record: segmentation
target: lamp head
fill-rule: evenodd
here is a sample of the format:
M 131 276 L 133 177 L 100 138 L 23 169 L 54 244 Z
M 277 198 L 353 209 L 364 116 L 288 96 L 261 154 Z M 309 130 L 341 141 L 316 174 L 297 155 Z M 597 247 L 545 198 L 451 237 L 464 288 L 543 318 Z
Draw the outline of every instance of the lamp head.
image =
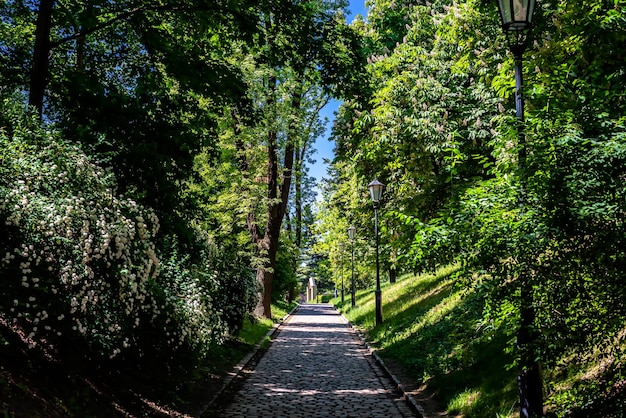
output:
M 528 35 L 532 28 L 532 20 L 536 2 L 535 0 L 496 0 L 500 15 L 502 26 L 508 40 L 510 48 L 516 57 L 520 57 L 527 45 L 528 41 Z
M 381 198 L 383 190 L 385 186 L 384 184 L 380 182 L 375 178 L 368 186 L 373 204 L 374 204 L 374 207 L 378 207 L 379 202 Z
M 535 0 L 497 0 L 499 10 L 503 28 L 505 32 L 514 31 L 523 31 L 531 29 L 532 25 L 532 18 L 536 3 Z

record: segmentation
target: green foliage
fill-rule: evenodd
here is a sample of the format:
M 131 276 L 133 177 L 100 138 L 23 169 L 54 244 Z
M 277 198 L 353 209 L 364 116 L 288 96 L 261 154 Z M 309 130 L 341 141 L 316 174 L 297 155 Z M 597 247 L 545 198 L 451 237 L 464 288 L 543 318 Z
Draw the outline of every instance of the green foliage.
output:
M 487 39 L 498 28 L 484 27 L 483 17 L 473 4 L 448 4 L 441 2 L 413 6 L 396 2 L 376 2 L 373 9 L 371 37 L 384 44 L 387 36 L 394 37 L 378 25 L 395 27 L 403 36 L 392 44 L 382 46 L 368 58 L 369 85 L 364 88 L 361 95 L 353 97 L 342 106 L 333 133 L 338 143 L 336 165 L 338 186 L 333 186 L 330 199 L 349 220 L 364 228 L 370 223 L 366 185 L 375 177 L 387 184 L 381 210 L 381 246 L 396 269 L 409 268 L 420 269 L 433 267 L 433 263 L 416 259 L 420 239 L 428 247 L 427 241 L 443 248 L 438 239 L 456 240 L 449 224 L 451 218 L 445 207 L 458 201 L 467 188 L 492 177 L 491 170 L 495 164 L 504 165 L 512 158 L 506 151 L 491 155 L 489 147 L 493 141 L 494 128 L 504 110 L 500 100 L 488 86 L 495 73 L 486 62 L 496 54 Z M 436 263 L 447 264 L 457 249 L 450 241 L 446 252 L 438 252 Z M 431 240 L 424 228 L 437 228 Z M 358 198 L 353 190 L 362 191 Z
M 366 72 L 364 68 L 366 64 L 366 46 L 363 38 L 357 29 L 346 24 L 343 14 L 337 14 L 333 19 L 331 24 L 324 28 L 322 49 L 320 49 L 321 77 L 324 87 L 332 92 L 333 96 L 348 99 L 359 93 L 360 87 L 366 84 Z
M 456 261 L 462 265 L 468 289 L 476 287 L 483 299 L 477 306 L 476 319 L 504 332 L 511 367 L 521 362 L 511 339 L 521 325 L 520 306 L 531 306 L 536 316 L 531 327 L 537 337 L 531 348 L 546 370 L 547 402 L 555 413 L 603 416 L 607 405 L 623 396 L 611 385 L 623 378 L 624 328 L 624 224 L 624 157 L 626 105 L 624 67 L 624 8 L 621 2 L 539 2 L 533 39 L 523 59 L 527 121 L 523 125 L 512 118 L 514 83 L 513 57 L 508 54 L 494 8 L 475 1 L 418 3 L 374 1 L 363 31 L 373 51 L 368 60 L 369 85 L 342 106 L 333 133 L 338 145 L 333 168 L 337 174 L 327 189 L 322 227 L 331 246 L 337 244 L 336 231 L 346 224 L 368 225 L 370 207 L 365 196 L 354 196 L 352 189 L 365 190 L 365 185 L 375 176 L 387 184 L 381 209 L 382 255 L 401 269 L 433 270 Z M 594 384 L 590 379 L 578 381 L 571 390 L 558 387 L 558 370 L 594 365 L 597 356 L 606 358 L 597 375 L 610 384 Z M 467 400 L 477 395 L 470 387 L 459 397 Z M 560 407 L 560 399 L 567 399 L 568 407 Z M 524 166 L 519 165 L 522 154 L 527 155 Z
M 3 18 L 0 24 L 0 50 L 4 52 L 0 56 L 0 68 L 4 69 L 0 73 L 0 86 L 11 91 L 15 90 L 19 86 L 25 85 L 27 81 L 26 78 L 30 69 L 28 63 L 33 41 L 33 34 L 31 28 L 31 18 L 24 8 L 20 7 L 13 2 L 5 1 L 0 6 L 0 15 L 5 16 L 11 16 L 11 18 Z
M 197 258 L 180 247 L 173 238 L 156 240 L 160 222 L 151 210 L 133 201 L 116 196 L 114 178 L 98 166 L 75 145 L 62 139 L 58 133 L 42 129 L 37 121 L 23 114 L 12 99 L 4 99 L 1 113 L 4 117 L 0 139 L 2 148 L 0 196 L 0 210 L 2 214 L 1 268 L 3 277 L 13 279 L 3 281 L 0 304 L 5 320 L 25 329 L 33 346 L 45 341 L 63 350 L 90 351 L 99 357 L 122 358 L 134 362 L 167 362 L 176 357 L 191 362 L 202 358 L 209 346 L 223 341 L 227 334 L 236 332 L 256 302 L 254 276 L 246 261 L 214 250 Z
M 275 301 L 291 301 L 295 299 L 299 293 L 301 286 L 296 273 L 297 269 L 297 265 L 299 258 L 299 252 L 294 243 L 287 239 L 283 238 L 281 242 L 278 250 L 272 288 L 272 299 Z

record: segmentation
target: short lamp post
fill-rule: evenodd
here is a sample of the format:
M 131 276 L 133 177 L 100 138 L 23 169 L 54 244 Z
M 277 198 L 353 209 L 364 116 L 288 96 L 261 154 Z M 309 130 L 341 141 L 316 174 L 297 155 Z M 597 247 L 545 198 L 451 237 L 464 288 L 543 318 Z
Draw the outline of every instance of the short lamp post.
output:
M 496 0 L 500 14 L 502 26 L 515 61 L 516 92 L 515 97 L 518 126 L 519 168 L 521 174 L 520 178 L 522 187 L 520 197 L 522 208 L 525 203 L 526 160 L 527 154 L 525 143 L 524 124 L 524 106 L 522 68 L 523 53 L 527 47 L 532 28 L 532 19 L 535 8 L 535 0 Z M 543 402 L 541 370 L 535 355 L 533 325 L 535 318 L 535 314 L 533 306 L 533 293 L 527 266 L 520 275 L 521 297 L 521 324 L 517 334 L 517 346 L 520 353 L 520 367 L 518 377 L 518 386 L 520 401 L 520 418 L 539 417 L 543 416 Z
M 355 294 L 354 271 L 354 241 L 356 237 L 356 229 L 353 225 L 348 228 L 348 236 L 351 242 L 351 273 L 352 271 L 351 280 L 351 305 L 354 309 L 356 303 L 355 302 Z
M 344 258 L 344 243 L 339 244 L 341 260 L 340 264 L 341 274 L 341 299 L 342 305 L 344 302 L 344 295 L 345 291 L 344 278 L 343 264 Z
M 368 186 L 372 201 L 375 214 L 375 242 L 376 264 L 376 284 L 375 297 L 376 321 L 375 323 L 377 326 L 383 323 L 382 308 L 382 296 L 380 286 L 379 252 L 378 223 L 378 214 L 379 204 L 385 185 L 380 182 L 375 178 Z

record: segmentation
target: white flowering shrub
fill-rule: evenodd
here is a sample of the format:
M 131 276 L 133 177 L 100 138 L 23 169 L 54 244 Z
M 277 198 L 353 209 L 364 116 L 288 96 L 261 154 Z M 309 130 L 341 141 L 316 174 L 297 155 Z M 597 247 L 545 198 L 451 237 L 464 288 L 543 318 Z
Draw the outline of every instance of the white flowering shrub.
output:
M 4 321 L 24 330 L 32 345 L 44 343 L 57 347 L 70 347 L 73 352 L 88 350 L 102 357 L 150 364 L 185 360 L 193 362 L 207 354 L 207 350 L 237 330 L 256 302 L 254 275 L 246 261 L 212 247 L 211 256 L 202 253 L 192 258 L 173 237 L 157 237 L 160 222 L 154 212 L 130 199 L 116 196 L 113 176 L 97 165 L 77 146 L 61 139 L 57 133 L 42 130 L 37 122 L 21 115 L 5 101 L 0 108 L 0 279 L 0 315 Z
M 29 123 L 11 126 L 11 137 L 5 127 L 0 135 L 1 158 L 0 163 L 0 269 L 2 273 L 0 309 L 7 318 L 24 326 L 33 342 L 82 336 L 103 353 L 114 356 L 132 345 L 132 330 L 140 325 L 143 312 L 159 313 L 148 291 L 148 282 L 158 274 L 158 266 L 153 239 L 159 228 L 158 220 L 154 213 L 129 199 L 118 198 L 114 194 L 111 176 L 90 161 L 78 147 L 62 141 L 50 132 L 39 132 Z
M 211 346 L 222 342 L 227 335 L 233 335 L 238 332 L 246 316 L 255 308 L 257 299 L 255 275 L 248 262 L 211 246 L 210 251 L 206 248 L 193 263 L 188 254 L 181 254 L 177 241 L 171 237 L 164 242 L 160 266 L 159 287 L 154 293 L 158 300 L 171 311 L 171 316 L 166 319 L 167 323 L 162 324 L 158 327 L 165 330 L 169 345 L 176 346 L 185 343 L 188 336 L 193 336 L 187 343 L 189 348 L 197 354 L 204 355 Z
M 163 331 L 169 347 L 179 347 L 186 343 L 186 348 L 190 349 L 200 355 L 205 354 L 211 343 L 221 343 L 227 333 L 227 327 L 222 318 L 222 312 L 217 307 L 218 301 L 214 300 L 214 293 L 218 285 L 216 272 L 199 268 L 191 264 L 189 255 L 180 253 L 175 238 L 166 239 L 160 267 L 160 285 L 154 288 L 154 297 L 169 313 L 168 317 L 163 316 L 154 319 L 160 322 L 156 328 Z

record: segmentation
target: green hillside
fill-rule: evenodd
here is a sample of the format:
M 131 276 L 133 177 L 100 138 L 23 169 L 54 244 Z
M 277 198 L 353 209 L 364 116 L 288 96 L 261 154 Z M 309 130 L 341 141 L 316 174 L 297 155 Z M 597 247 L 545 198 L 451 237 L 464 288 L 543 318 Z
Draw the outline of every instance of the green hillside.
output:
M 415 388 L 419 398 L 424 397 L 426 409 L 446 411 L 449 416 L 480 417 L 510 417 L 519 416 L 514 349 L 515 331 L 486 317 L 486 298 L 479 286 L 471 287 L 459 276 L 457 267 L 445 267 L 433 274 L 405 275 L 393 284 L 382 284 L 384 322 L 380 327 L 375 327 L 373 290 L 358 291 L 356 295 L 356 306 L 353 310 L 348 297 L 342 305 L 339 298 L 333 301 L 355 328 L 364 332 L 368 341 L 391 370 L 408 388 Z M 563 358 L 560 364 L 544 368 L 544 393 L 548 416 L 619 417 L 623 407 L 623 399 L 619 400 L 619 388 L 609 388 L 612 377 L 602 371 L 608 362 L 599 351 L 584 358 Z M 434 394 L 435 404 L 428 397 Z

